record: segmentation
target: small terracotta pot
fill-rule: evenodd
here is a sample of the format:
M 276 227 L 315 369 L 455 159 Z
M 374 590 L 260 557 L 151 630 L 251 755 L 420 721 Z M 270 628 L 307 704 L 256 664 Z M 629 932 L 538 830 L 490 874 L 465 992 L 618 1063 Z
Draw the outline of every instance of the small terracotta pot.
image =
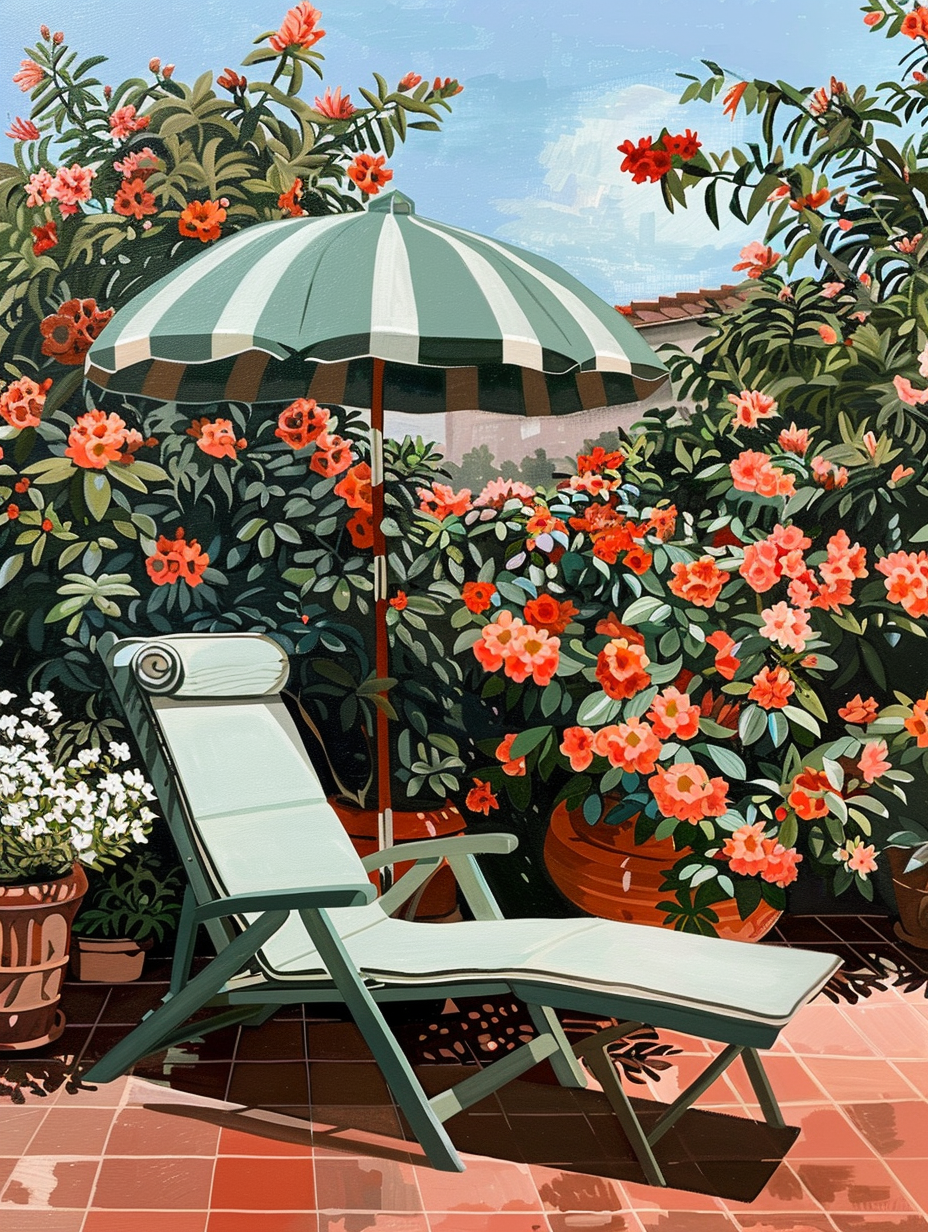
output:
M 928 864 L 909 873 L 903 872 L 912 855 L 912 848 L 888 847 L 886 853 L 892 873 L 893 887 L 900 918 L 894 926 L 895 933 L 902 941 L 919 948 L 928 949 Z
M 618 825 L 588 825 L 579 809 L 569 813 L 563 803 L 552 814 L 544 849 L 545 864 L 555 884 L 570 901 L 594 916 L 667 928 L 665 913 L 656 906 L 668 896 L 660 890 L 665 870 L 672 868 L 689 849 L 675 849 L 672 838 L 659 841 L 651 839 L 638 846 L 634 839 L 635 817 Z M 782 913 L 762 900 L 748 917 L 742 921 L 734 898 L 711 904 L 720 919 L 714 926 L 719 937 L 754 942 L 769 932 Z
M 72 922 L 88 886 L 86 875 L 79 864 L 75 864 L 71 873 L 64 878 L 23 886 L 0 886 L 0 1051 L 16 1051 L 36 1048 L 58 1039 L 64 1028 L 65 1020 L 59 1006 L 61 989 L 68 960 Z
M 85 982 L 120 983 L 137 981 L 142 974 L 146 952 L 152 948 L 152 941 L 139 942 L 129 939 L 95 938 L 75 935 L 72 940 L 70 970 L 75 979 Z
M 393 810 L 394 843 L 399 843 L 451 836 L 465 832 L 466 824 L 461 812 L 449 801 L 443 806 L 434 806 L 421 810 Z M 439 922 L 459 918 L 456 881 L 449 867 L 445 864 L 432 877 L 419 895 L 415 895 L 400 911 L 401 915 L 421 921 Z M 378 814 L 376 809 L 362 809 L 335 796 L 328 801 L 339 816 L 358 854 L 363 857 L 378 850 Z M 396 881 L 413 865 L 410 861 L 393 866 Z M 379 872 L 369 873 L 369 880 L 380 890 Z

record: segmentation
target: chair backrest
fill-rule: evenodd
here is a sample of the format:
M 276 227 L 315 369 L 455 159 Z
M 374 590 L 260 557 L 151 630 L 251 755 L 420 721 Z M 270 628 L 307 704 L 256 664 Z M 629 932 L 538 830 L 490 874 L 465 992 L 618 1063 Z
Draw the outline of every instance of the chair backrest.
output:
M 287 656 L 273 640 L 256 634 L 181 634 L 152 639 L 101 639 L 101 653 L 119 694 L 198 902 L 240 892 L 333 885 L 369 886 L 368 877 L 340 821 L 329 804 L 279 691 L 289 675 Z M 211 929 L 217 946 L 229 939 L 230 928 Z

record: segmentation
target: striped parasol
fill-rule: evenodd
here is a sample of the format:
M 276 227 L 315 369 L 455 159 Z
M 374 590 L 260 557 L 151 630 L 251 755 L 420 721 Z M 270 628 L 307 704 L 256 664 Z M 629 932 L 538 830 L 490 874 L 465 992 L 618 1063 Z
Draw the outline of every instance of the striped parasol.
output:
M 413 203 L 398 191 L 373 200 L 364 212 L 283 220 L 253 226 L 223 240 L 162 278 L 118 311 L 88 352 L 85 376 L 92 384 L 122 394 L 192 404 L 217 401 L 284 402 L 303 397 L 370 410 L 377 676 L 388 676 L 386 546 L 381 527 L 383 516 L 383 410 L 417 413 L 481 410 L 527 416 L 561 415 L 643 399 L 666 379 L 666 369 L 641 336 L 611 307 L 556 264 L 514 246 L 415 215 Z M 378 706 L 378 788 L 382 846 L 392 842 L 387 719 Z

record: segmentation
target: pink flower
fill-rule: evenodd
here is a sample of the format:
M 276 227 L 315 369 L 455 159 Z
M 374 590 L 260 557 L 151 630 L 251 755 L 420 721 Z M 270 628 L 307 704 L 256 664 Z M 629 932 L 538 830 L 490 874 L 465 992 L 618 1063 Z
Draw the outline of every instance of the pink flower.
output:
M 534 489 L 519 481 L 501 478 L 497 478 L 488 482 L 473 503 L 474 508 L 490 507 L 500 510 L 509 499 L 518 498 L 525 504 L 535 505 L 536 495 Z
M 558 666 L 560 639 L 544 629 L 539 630 L 530 625 L 524 625 L 519 635 L 510 641 L 508 650 L 503 654 L 505 675 L 518 683 L 523 683 L 530 675 L 535 685 L 542 686 L 549 684 Z
M 355 113 L 356 109 L 350 101 L 350 95 L 341 96 L 341 87 L 338 86 L 333 94 L 330 88 L 326 88 L 324 95 L 321 99 L 317 96 L 314 101 L 316 110 L 328 118 L 334 120 L 345 120 Z
M 10 129 L 6 131 L 5 135 L 12 139 L 22 141 L 29 141 L 38 140 L 41 135 L 40 131 L 36 125 L 30 120 L 25 120 L 17 116 L 11 125 Z
M 865 846 L 861 840 L 849 840 L 845 847 L 837 850 L 835 854 L 836 858 L 844 862 L 847 869 L 856 873 L 863 878 L 877 869 L 877 863 L 875 857 L 875 845 L 869 845 Z
M 590 728 L 575 726 L 565 729 L 559 751 L 570 760 L 571 769 L 578 773 L 587 769 L 593 760 L 593 751 L 594 733 Z
M 901 237 L 894 242 L 894 247 L 901 253 L 908 255 L 914 253 L 917 249 L 923 237 L 921 232 L 909 237 Z
M 798 875 L 797 865 L 804 857 L 793 848 L 785 848 L 776 840 L 764 839 L 764 848 L 767 859 L 766 867 L 760 871 L 760 875 L 763 880 L 783 888 L 797 879 Z
M 90 200 L 92 196 L 91 181 L 96 175 L 95 169 L 82 167 L 75 163 L 69 168 L 59 168 L 47 191 L 48 198 L 56 200 L 63 216 L 71 215 L 77 212 L 78 203 Z
M 778 443 L 784 451 L 793 453 L 799 456 L 804 456 L 809 446 L 809 429 L 798 429 L 793 421 L 788 429 L 783 429 L 778 436 Z
M 692 762 L 680 762 L 666 768 L 657 767 L 656 774 L 648 780 L 648 785 L 663 816 L 696 823 L 704 818 L 721 816 L 726 811 L 728 783 L 720 776 L 710 780 L 704 768 Z
M 916 619 L 928 614 L 928 553 L 921 551 L 917 554 L 911 552 L 897 551 L 877 560 L 875 566 L 876 570 L 884 575 L 887 597 L 890 602 L 900 604 L 909 616 Z
M 48 202 L 51 187 L 53 183 L 53 178 L 47 170 L 43 168 L 31 175 L 26 187 L 27 197 L 27 205 L 32 209 Z
M 122 160 L 113 161 L 113 167 L 125 180 L 140 179 L 144 181 L 160 167 L 160 159 L 149 146 L 142 149 L 126 153 Z
M 650 726 L 639 718 L 632 718 L 626 723 L 604 727 L 597 732 L 593 739 L 593 748 L 596 753 L 607 758 L 611 766 L 630 772 L 649 774 L 653 771 L 662 747 L 660 741 Z
M 849 472 L 845 467 L 837 465 L 822 457 L 815 457 L 811 463 L 812 476 L 816 483 L 828 489 L 840 488 L 848 484 Z
M 928 390 L 916 390 L 909 380 L 898 375 L 892 379 L 898 395 L 903 403 L 912 406 L 920 405 L 928 401 Z
M 660 739 L 667 739 L 672 736 L 679 740 L 687 740 L 698 734 L 700 710 L 698 706 L 692 704 L 689 695 L 681 692 L 676 687 L 668 687 L 655 697 L 647 716 L 652 722 L 655 735 Z
M 733 832 L 724 842 L 723 854 L 727 857 L 730 870 L 741 875 L 756 875 L 768 864 L 763 842 L 765 823 L 761 821 L 750 825 L 744 825 Z
M 23 93 L 28 93 L 35 89 L 46 77 L 45 71 L 31 59 L 25 59 L 20 62 L 21 68 L 12 78 L 13 83 L 17 85 Z
M 785 602 L 781 601 L 760 613 L 765 622 L 759 631 L 760 636 L 767 638 L 782 648 L 800 653 L 804 651 L 806 642 L 814 636 L 814 632 L 810 627 L 808 614 L 804 611 L 792 608 Z
M 728 395 L 728 400 L 735 408 L 735 412 L 732 422 L 735 427 L 755 428 L 759 420 L 774 417 L 777 413 L 777 402 L 771 397 L 757 390 L 742 390 L 739 395 L 732 394 Z
M 871 784 L 891 768 L 891 763 L 885 759 L 888 751 L 885 740 L 867 741 L 863 747 L 858 764 L 858 768 L 867 783 Z
M 512 746 L 517 737 L 518 733 L 511 733 L 506 736 L 496 749 L 495 756 L 501 762 L 503 771 L 507 776 L 514 777 L 525 776 L 527 772 L 525 756 L 513 759 L 511 755 Z
M 837 341 L 838 336 L 835 330 L 829 324 L 823 324 L 818 327 L 818 332 L 824 342 L 828 345 L 834 345 Z
M 749 244 L 741 250 L 740 255 L 741 260 L 732 267 L 735 272 L 745 270 L 748 278 L 756 279 L 773 267 L 781 258 L 782 254 L 774 252 L 772 248 L 764 245 L 759 240 Z
M 281 53 L 291 46 L 298 46 L 308 50 L 325 35 L 325 31 L 315 27 L 321 18 L 321 13 L 305 0 L 301 0 L 299 4 L 289 9 L 278 31 L 269 38 L 270 47 Z
M 496 622 L 488 623 L 481 631 L 481 639 L 474 644 L 473 651 L 474 655 L 486 671 L 493 672 L 503 666 L 504 658 L 512 654 L 512 643 L 522 637 L 525 626 L 520 618 L 514 616 L 507 609 L 500 613 Z
M 122 141 L 133 133 L 145 129 L 150 123 L 150 116 L 137 116 L 135 105 L 128 105 L 117 109 L 109 116 L 109 124 L 113 141 Z
M 455 493 L 451 487 L 436 481 L 432 485 L 431 489 L 418 489 L 421 511 L 430 513 L 440 521 L 450 515 L 461 517 L 471 506 L 471 493 L 468 488 Z
M 772 588 L 781 577 L 780 556 L 775 543 L 769 539 L 745 546 L 744 559 L 739 568 L 739 573 L 756 593 L 761 594 Z
M 794 477 L 773 466 L 767 454 L 761 452 L 748 450 L 743 452 L 729 464 L 733 485 L 739 491 L 754 492 L 763 497 L 792 496 L 795 490 L 795 482 Z
M 845 284 L 842 282 L 833 281 L 822 284 L 821 293 L 825 298 L 833 299 L 844 290 Z

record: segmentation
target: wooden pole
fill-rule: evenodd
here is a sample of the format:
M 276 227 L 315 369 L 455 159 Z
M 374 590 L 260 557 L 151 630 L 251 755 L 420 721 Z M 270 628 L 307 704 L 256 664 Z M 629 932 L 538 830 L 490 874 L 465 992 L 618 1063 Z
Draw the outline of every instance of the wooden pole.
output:
M 371 396 L 371 475 L 372 495 L 375 645 L 375 667 L 377 678 L 384 679 L 390 674 L 386 617 L 388 605 L 386 543 L 382 527 L 384 515 L 383 408 L 384 361 L 374 357 Z M 389 725 L 386 713 L 378 705 L 376 719 L 376 752 L 378 815 L 378 845 L 382 849 L 393 844 L 393 820 L 391 802 L 391 782 L 389 748 Z M 386 876 L 382 888 L 386 888 L 390 878 L 389 870 L 385 870 Z

